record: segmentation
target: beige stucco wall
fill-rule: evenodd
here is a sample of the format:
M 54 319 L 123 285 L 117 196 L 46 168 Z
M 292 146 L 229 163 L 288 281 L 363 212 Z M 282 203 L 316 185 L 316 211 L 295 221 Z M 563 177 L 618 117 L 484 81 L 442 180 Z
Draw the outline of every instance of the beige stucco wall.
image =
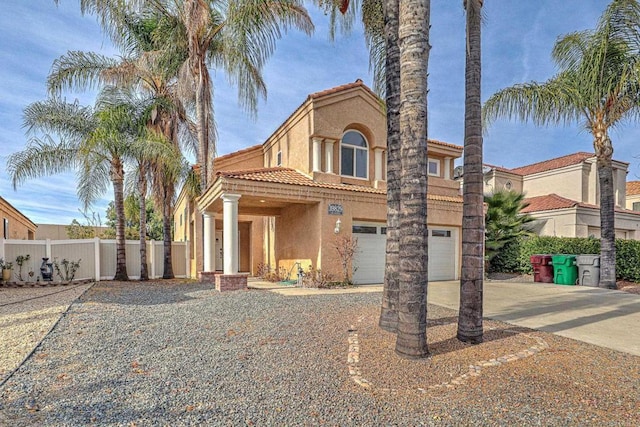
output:
M 244 150 L 217 158 L 214 161 L 214 171 L 232 171 L 254 169 L 263 167 L 263 150 L 262 146 L 255 146 Z
M 294 204 L 282 209 L 282 214 L 275 219 L 275 253 L 278 267 L 290 272 L 296 262 L 300 262 L 302 267 L 306 270 L 310 264 L 317 268 L 323 268 L 321 264 L 320 244 L 321 240 L 321 219 L 320 210 L 321 204 Z
M 583 201 L 584 197 L 584 186 L 588 184 L 584 182 L 583 165 L 575 165 L 568 167 L 544 172 L 523 177 L 523 191 L 527 197 L 532 197 L 546 195 L 554 193 L 566 198 L 577 201 Z
M 38 240 L 47 239 L 51 239 L 60 240 L 69 239 L 68 235 L 67 230 L 68 225 L 54 224 L 39 224 L 35 234 L 35 239 Z M 100 237 L 104 231 L 108 229 L 108 227 L 100 226 L 94 226 L 93 229 L 96 237 Z
M 37 226 L 7 201 L 4 198 L 0 197 L 0 229 L 1 231 L 0 238 L 30 240 L 34 240 Z M 4 236 L 4 225 L 6 219 L 8 225 L 7 236 Z
M 638 195 L 628 195 L 626 198 L 626 209 L 633 210 L 633 203 L 635 203 L 640 202 L 640 194 L 636 194 Z
M 537 219 L 546 221 L 545 225 L 541 228 L 538 234 L 542 236 L 575 237 L 580 237 L 585 238 L 591 236 L 598 238 L 600 237 L 600 225 L 599 212 L 597 209 L 577 208 L 569 208 L 542 212 L 535 212 L 530 215 Z M 640 240 L 640 216 L 632 214 L 625 214 L 617 211 L 615 218 L 616 232 L 616 237 L 629 239 Z

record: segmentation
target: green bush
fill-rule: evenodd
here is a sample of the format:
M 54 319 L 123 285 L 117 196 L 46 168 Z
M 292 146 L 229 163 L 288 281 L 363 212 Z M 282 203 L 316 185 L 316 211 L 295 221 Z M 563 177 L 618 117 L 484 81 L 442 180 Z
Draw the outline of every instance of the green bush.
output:
M 540 254 L 600 254 L 600 240 L 593 238 L 575 238 L 539 236 L 521 238 L 504 247 L 502 251 L 489 263 L 488 272 L 517 272 L 527 274 L 532 274 L 530 259 L 531 255 Z M 640 241 L 616 239 L 616 275 L 618 280 L 625 280 L 640 282 Z

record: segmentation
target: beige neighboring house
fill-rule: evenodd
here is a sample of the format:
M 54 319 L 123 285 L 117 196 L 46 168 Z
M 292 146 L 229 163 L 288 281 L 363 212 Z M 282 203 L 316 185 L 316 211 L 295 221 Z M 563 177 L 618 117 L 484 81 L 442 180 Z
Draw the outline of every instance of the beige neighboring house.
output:
M 535 230 L 542 236 L 583 237 L 600 237 L 599 192 L 599 184 L 597 175 L 596 158 L 593 153 L 580 152 L 512 169 L 485 165 L 485 193 L 489 194 L 503 189 L 523 192 L 529 206 L 522 211 L 537 219 Z M 626 177 L 629 163 L 613 160 L 613 171 L 615 206 L 615 230 L 617 238 L 640 240 L 640 212 L 635 212 L 629 209 Z
M 49 239 L 56 240 L 65 240 L 69 239 L 69 236 L 67 230 L 68 225 L 56 224 L 37 224 L 38 228 L 36 232 L 36 239 L 39 240 Z M 109 228 L 104 226 L 92 226 L 96 237 L 99 237 Z
M 340 262 L 335 246 L 337 238 L 344 236 L 357 238 L 358 250 L 354 260 L 354 282 L 359 283 L 383 283 L 386 233 L 386 120 L 382 102 L 360 79 L 353 83 L 312 94 L 285 120 L 265 142 L 215 159 L 216 178 L 199 199 L 190 201 L 184 190 L 179 195 L 174 214 L 175 240 L 190 242 L 191 274 L 217 272 L 232 279 L 242 273 L 257 275 L 261 266 L 284 269 L 295 280 L 298 265 L 306 270 L 310 266 L 340 276 Z M 463 154 L 461 146 L 433 140 L 428 140 L 429 175 L 428 180 L 429 272 L 430 280 L 453 280 L 459 278 L 462 205 L 458 183 L 453 180 L 453 162 Z M 199 218 L 194 214 L 196 206 L 203 213 Z
M 32 221 L 13 206 L 4 198 L 0 197 L 0 218 L 2 218 L 2 228 L 3 226 L 2 238 L 7 239 L 30 240 L 34 240 L 37 227 Z
M 640 181 L 628 181 L 626 184 L 626 208 L 633 211 L 640 212 Z

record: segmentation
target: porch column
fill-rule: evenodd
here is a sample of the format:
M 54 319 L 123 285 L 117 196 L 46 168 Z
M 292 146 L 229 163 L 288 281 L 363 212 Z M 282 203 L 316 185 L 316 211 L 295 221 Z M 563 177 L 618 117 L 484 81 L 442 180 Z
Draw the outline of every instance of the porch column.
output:
M 326 140 L 328 141 L 325 141 L 325 158 L 326 172 L 329 173 L 333 174 L 334 172 L 333 164 L 334 148 L 334 141 L 330 140 Z
M 312 140 L 313 145 L 312 156 L 312 172 L 321 172 L 321 154 L 322 138 L 313 137 Z
M 223 266 L 223 272 L 225 275 L 238 273 L 238 201 L 241 195 L 235 194 L 223 194 L 221 197 L 223 201 L 223 251 L 224 255 Z
M 203 213 L 203 236 L 204 256 L 203 271 L 208 272 L 215 271 L 215 253 L 214 249 L 215 241 L 215 219 L 213 215 L 209 213 Z
M 384 180 L 383 175 L 383 149 L 381 148 L 375 148 L 374 151 L 374 162 L 375 178 L 373 178 L 377 181 L 381 181 Z

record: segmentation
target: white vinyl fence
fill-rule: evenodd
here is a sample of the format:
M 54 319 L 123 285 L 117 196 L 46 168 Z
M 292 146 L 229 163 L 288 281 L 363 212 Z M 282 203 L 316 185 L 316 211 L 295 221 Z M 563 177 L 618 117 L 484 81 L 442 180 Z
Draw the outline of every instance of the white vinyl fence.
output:
M 34 271 L 33 281 L 40 273 L 40 268 L 44 257 L 49 258 L 48 263 L 56 259 L 60 265 L 63 259 L 70 261 L 80 261 L 80 265 L 75 275 L 75 279 L 112 280 L 116 270 L 116 240 L 95 239 L 51 240 L 24 240 L 0 239 L 0 257 L 6 262 L 13 262 L 13 275 L 12 280 L 18 280 L 18 266 L 16 262 L 16 257 L 29 255 L 30 259 L 23 264 L 22 271 L 23 280 L 29 280 L 28 271 Z M 147 241 L 147 259 L 149 278 L 162 278 L 164 265 L 163 241 Z M 174 276 L 178 278 L 187 278 L 188 255 L 188 242 L 172 242 L 172 265 Z M 140 275 L 140 242 L 127 240 L 126 245 L 127 273 L 131 279 L 138 279 Z M 58 279 L 54 269 L 54 281 Z

